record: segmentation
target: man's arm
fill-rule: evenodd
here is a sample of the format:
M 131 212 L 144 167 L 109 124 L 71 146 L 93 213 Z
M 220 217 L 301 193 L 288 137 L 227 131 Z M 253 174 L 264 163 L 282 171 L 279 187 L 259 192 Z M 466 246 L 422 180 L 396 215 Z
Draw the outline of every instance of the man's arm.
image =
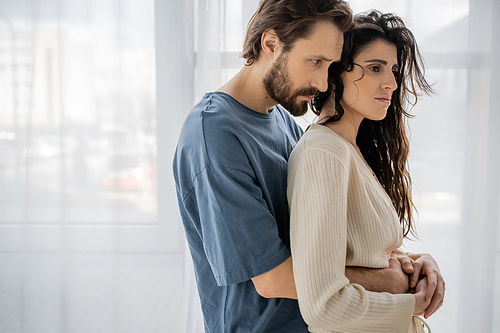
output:
M 380 269 L 356 267 L 346 267 L 345 274 L 351 283 L 356 283 L 361 285 L 367 290 L 375 292 L 387 292 L 394 294 L 409 293 L 409 276 L 404 272 L 395 252 L 392 252 L 389 261 L 389 267 Z
M 252 278 L 255 287 L 258 294 L 265 298 L 286 298 L 297 299 L 297 293 L 293 273 L 292 257 L 290 256 L 281 264 L 267 272 Z
M 350 282 L 360 284 L 367 290 L 377 292 L 387 292 L 395 294 L 402 293 L 407 293 L 409 290 L 409 281 L 408 277 L 403 271 L 395 253 L 391 257 L 388 268 L 378 269 L 355 267 L 346 267 L 345 273 Z M 269 298 L 286 298 L 297 299 L 297 294 L 293 275 L 292 258 L 290 257 L 281 264 L 269 271 L 253 278 L 252 281 L 257 291 L 262 297 Z

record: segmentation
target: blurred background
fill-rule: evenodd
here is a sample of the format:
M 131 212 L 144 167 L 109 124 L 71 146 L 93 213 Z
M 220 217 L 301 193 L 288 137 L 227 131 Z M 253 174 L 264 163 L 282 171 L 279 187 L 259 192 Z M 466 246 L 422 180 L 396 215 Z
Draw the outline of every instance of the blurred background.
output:
M 206 91 L 215 90 L 234 75 L 244 63 L 240 56 L 246 25 L 258 4 L 258 0 L 16 0 L 0 0 L 0 333 L 147 332 L 203 332 L 203 324 L 191 264 L 178 211 L 171 165 L 179 130 L 188 112 Z M 428 320 L 434 332 L 500 332 L 500 241 L 499 230 L 500 194 L 500 109 L 496 101 L 500 90 L 500 23 L 500 2 L 495 0 L 351 0 L 354 13 L 374 9 L 401 15 L 416 37 L 426 62 L 428 80 L 434 84 L 437 95 L 422 98 L 412 112 L 416 116 L 409 121 L 411 146 L 410 169 L 414 183 L 414 199 L 419 214 L 417 224 L 420 240 L 404 243 L 407 251 L 431 253 L 437 260 L 447 281 L 446 301 L 441 310 Z M 296 120 L 305 127 L 315 119 L 309 114 Z

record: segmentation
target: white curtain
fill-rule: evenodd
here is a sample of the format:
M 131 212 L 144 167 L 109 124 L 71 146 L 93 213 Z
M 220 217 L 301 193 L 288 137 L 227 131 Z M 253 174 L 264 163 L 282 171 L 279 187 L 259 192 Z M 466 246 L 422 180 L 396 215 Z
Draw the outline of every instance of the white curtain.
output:
M 203 323 L 191 262 L 178 212 L 171 165 L 177 139 L 184 117 L 205 92 L 214 90 L 233 76 L 243 64 L 240 54 L 247 22 L 257 7 L 258 0 L 206 0 L 188 1 L 166 0 L 0 0 L 0 332 L 203 332 Z M 448 284 L 445 306 L 428 321 L 435 332 L 500 332 L 500 259 L 499 255 L 500 159 L 500 113 L 495 98 L 500 90 L 500 25 L 500 3 L 495 0 L 390 1 L 378 0 L 358 0 L 350 2 L 355 13 L 373 8 L 402 15 L 417 38 L 427 65 L 427 73 L 438 94 L 425 98 L 412 110 L 410 167 L 414 182 L 420 241 L 404 243 L 409 251 L 431 253 L 438 261 Z M 313 118 L 309 115 L 296 120 L 304 126 Z

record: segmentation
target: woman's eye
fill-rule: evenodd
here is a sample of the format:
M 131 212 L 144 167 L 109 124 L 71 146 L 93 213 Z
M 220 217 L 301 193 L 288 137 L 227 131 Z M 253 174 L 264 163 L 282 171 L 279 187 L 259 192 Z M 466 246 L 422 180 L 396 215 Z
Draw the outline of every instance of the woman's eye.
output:
M 373 66 L 368 69 L 372 70 L 373 72 L 377 72 L 376 73 L 380 72 L 380 67 L 378 66 Z

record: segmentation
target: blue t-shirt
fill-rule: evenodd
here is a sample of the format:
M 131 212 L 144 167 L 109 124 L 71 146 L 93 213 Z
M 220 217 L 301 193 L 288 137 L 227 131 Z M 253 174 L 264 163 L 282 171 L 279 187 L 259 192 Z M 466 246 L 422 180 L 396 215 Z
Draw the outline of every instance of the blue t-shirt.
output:
M 182 128 L 174 159 L 173 167 L 180 210 L 194 265 L 196 278 L 204 319 L 206 332 L 307 332 L 307 327 L 300 314 L 297 300 L 275 298 L 267 299 L 259 295 L 250 279 L 276 267 L 290 256 L 289 244 L 289 220 L 286 195 L 287 163 L 290 152 L 303 132 L 290 115 L 280 106 L 273 107 L 272 112 L 265 114 L 249 109 L 227 94 L 221 92 L 207 93 L 188 115 Z

